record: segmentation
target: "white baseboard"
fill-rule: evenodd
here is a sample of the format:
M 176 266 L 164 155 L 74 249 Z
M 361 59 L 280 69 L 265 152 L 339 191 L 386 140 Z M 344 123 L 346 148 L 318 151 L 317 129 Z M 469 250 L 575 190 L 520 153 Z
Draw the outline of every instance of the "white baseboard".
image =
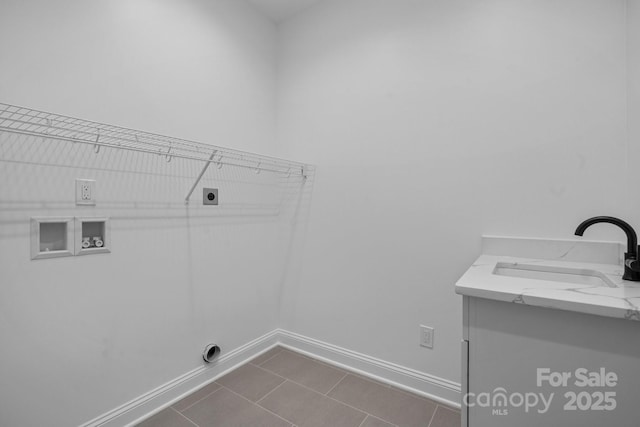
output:
M 168 407 L 174 403 L 210 383 L 251 359 L 269 350 L 278 343 L 278 331 L 274 330 L 242 346 L 227 353 L 223 353 L 218 360 L 208 365 L 203 365 L 140 396 L 118 407 L 83 424 L 79 427 L 118 427 L 135 425 L 144 419 Z
M 279 342 L 282 346 L 328 363 L 393 386 L 397 388 L 423 396 L 451 407 L 460 408 L 461 396 L 461 384 L 389 362 L 288 331 L 280 329 L 278 333 Z
M 325 362 L 410 392 L 423 396 L 452 407 L 460 408 L 461 385 L 457 383 L 350 350 L 281 329 L 276 329 L 234 350 L 222 355 L 217 361 L 209 365 L 199 367 L 81 425 L 80 427 L 111 427 L 132 426 L 212 382 L 239 366 L 279 344 L 286 348 L 302 353 Z

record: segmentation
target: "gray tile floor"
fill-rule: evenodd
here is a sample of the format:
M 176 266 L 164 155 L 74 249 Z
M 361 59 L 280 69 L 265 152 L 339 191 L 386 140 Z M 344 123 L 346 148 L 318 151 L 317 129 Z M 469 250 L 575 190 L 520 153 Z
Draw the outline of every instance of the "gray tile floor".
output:
M 460 427 L 460 412 L 441 405 L 433 401 L 360 376 L 282 348 L 276 347 L 138 425 L 146 427 L 301 427 Z

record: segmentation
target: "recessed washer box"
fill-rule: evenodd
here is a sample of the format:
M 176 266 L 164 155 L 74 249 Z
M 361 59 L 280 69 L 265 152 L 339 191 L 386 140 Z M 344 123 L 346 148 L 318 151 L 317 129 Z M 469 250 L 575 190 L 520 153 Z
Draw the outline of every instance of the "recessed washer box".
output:
M 111 243 L 109 218 L 103 217 L 99 218 L 91 217 L 77 217 L 75 220 L 75 255 L 85 255 L 103 253 L 110 253 Z
M 70 256 L 74 256 L 74 234 L 73 217 L 33 217 L 31 220 L 31 260 Z

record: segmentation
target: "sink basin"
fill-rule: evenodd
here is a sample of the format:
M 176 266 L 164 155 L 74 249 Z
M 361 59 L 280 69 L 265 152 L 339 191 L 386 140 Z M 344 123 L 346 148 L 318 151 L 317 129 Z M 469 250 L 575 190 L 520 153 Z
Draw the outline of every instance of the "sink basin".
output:
M 538 280 L 593 286 L 617 287 L 610 279 L 600 272 L 594 270 L 569 268 L 530 264 L 510 263 L 498 262 L 492 274 L 497 275 Z

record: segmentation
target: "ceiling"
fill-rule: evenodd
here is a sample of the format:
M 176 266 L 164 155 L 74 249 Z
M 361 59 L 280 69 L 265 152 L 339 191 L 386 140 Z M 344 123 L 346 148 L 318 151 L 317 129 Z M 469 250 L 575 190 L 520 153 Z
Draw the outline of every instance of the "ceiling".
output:
M 246 0 L 275 22 L 280 22 L 322 0 Z

